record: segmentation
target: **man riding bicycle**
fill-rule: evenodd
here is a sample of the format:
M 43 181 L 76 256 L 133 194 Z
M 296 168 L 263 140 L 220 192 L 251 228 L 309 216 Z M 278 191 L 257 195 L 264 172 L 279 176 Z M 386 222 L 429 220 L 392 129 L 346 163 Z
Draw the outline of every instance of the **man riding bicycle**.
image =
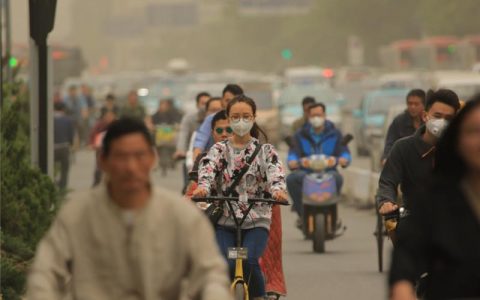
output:
M 435 146 L 439 138 L 450 121 L 455 115 L 459 107 L 459 98 L 453 91 L 446 89 L 441 89 L 435 92 L 429 91 L 427 95 L 426 110 L 423 114 L 423 121 L 426 123 L 418 129 L 414 135 L 398 140 L 392 148 L 380 176 L 378 192 L 376 197 L 378 205 L 379 213 L 383 215 L 391 213 L 399 208 L 396 200 L 398 187 L 400 186 L 403 196 L 404 207 L 408 210 L 410 199 L 422 192 L 425 188 L 431 176 L 434 163 L 434 156 Z
M 28 278 L 26 299 L 209 299 L 231 299 L 226 271 L 226 265 L 218 250 L 210 224 L 199 211 L 184 201 L 179 201 L 177 197 L 168 196 L 164 190 L 156 187 L 151 177 L 151 172 L 155 165 L 155 155 L 154 144 L 149 131 L 142 121 L 133 119 L 121 119 L 112 123 L 105 134 L 99 159 L 102 170 L 107 176 L 98 186 L 90 190 L 70 194 L 45 236 L 39 244 Z

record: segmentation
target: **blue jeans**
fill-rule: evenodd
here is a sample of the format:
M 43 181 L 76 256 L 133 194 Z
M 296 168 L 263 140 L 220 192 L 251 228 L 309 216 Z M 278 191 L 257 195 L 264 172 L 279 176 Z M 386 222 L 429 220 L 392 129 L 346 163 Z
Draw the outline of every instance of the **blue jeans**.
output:
M 299 216 L 302 217 L 303 213 L 303 205 L 302 194 L 303 180 L 306 175 L 311 173 L 304 170 L 298 170 L 289 174 L 286 179 L 287 189 L 293 201 L 293 207 Z M 341 188 L 343 184 L 343 178 L 341 174 L 336 170 L 329 170 L 325 172 L 332 175 L 333 175 L 335 179 L 337 188 L 337 193 L 340 194 Z
M 259 259 L 263 254 L 267 244 L 269 232 L 267 229 L 259 227 L 251 229 L 242 230 L 242 247 L 248 248 L 248 257 L 245 264 L 244 261 L 244 277 L 249 287 L 249 292 L 250 298 L 265 296 L 265 282 L 259 263 Z M 236 234 L 235 229 L 232 229 L 221 226 L 216 226 L 216 236 L 219 247 L 229 266 L 230 276 L 233 281 L 234 277 L 235 265 L 235 260 L 228 259 L 228 247 L 236 247 Z

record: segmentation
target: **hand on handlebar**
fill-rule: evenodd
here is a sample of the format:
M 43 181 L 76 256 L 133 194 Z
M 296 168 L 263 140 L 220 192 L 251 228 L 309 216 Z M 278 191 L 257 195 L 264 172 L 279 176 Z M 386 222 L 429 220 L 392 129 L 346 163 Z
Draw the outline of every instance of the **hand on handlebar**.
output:
M 398 209 L 399 207 L 399 206 L 392 202 L 388 201 L 389 202 L 385 202 L 380 206 L 379 211 L 379 212 L 381 215 L 385 215 L 390 213 Z
M 306 169 L 310 168 L 310 160 L 307 158 L 302 158 L 301 160 L 301 164 L 303 168 L 308 168 Z
M 337 162 L 337 160 L 334 156 L 330 156 L 327 160 L 327 166 L 330 167 L 334 167 Z
M 292 170 L 294 170 L 298 168 L 299 166 L 298 161 L 294 160 L 292 160 L 288 162 L 288 167 Z
M 413 284 L 405 280 L 403 280 L 396 283 L 392 286 L 390 299 L 393 300 L 416 300 L 415 291 Z
M 206 197 L 208 195 L 208 191 L 205 188 L 201 187 L 196 187 L 198 188 L 194 190 L 192 194 L 192 197 Z
M 173 159 L 182 159 L 186 157 L 186 153 L 182 151 L 176 151 L 173 155 Z
M 272 196 L 276 201 L 283 202 L 288 202 L 288 196 L 286 192 L 282 191 L 276 191 L 278 192 L 274 192 Z
M 349 161 L 346 158 L 340 157 L 338 160 L 339 165 L 344 168 L 348 166 Z

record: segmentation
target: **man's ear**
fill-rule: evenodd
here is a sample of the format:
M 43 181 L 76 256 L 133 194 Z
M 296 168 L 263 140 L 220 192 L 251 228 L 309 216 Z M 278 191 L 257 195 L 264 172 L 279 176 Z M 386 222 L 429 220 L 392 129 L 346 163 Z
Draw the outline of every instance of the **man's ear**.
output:
M 422 113 L 422 119 L 425 124 L 427 121 L 428 113 L 424 110 Z

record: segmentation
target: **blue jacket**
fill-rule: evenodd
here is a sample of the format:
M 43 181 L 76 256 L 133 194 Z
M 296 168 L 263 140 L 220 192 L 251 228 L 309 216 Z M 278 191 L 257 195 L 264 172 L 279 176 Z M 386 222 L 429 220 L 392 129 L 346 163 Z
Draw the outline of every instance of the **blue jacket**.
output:
M 311 134 L 312 126 L 308 123 L 296 132 L 293 139 L 293 144 L 288 153 L 288 162 L 293 161 L 299 161 L 303 158 L 315 154 L 322 154 L 338 158 L 342 157 L 348 160 L 350 164 L 352 158 L 348 146 L 341 145 L 341 143 L 343 136 L 341 132 L 337 129 L 333 123 L 327 120 L 325 123 L 325 128 L 321 139 L 317 144 Z M 336 169 L 336 167 L 330 169 Z

